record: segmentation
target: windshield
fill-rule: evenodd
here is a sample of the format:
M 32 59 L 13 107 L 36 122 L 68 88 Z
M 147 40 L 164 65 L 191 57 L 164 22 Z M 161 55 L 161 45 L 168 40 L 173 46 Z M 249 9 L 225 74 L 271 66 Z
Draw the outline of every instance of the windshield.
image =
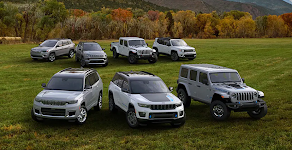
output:
M 44 41 L 41 45 L 40 43 L 40 47 L 54 47 L 56 45 L 57 41 L 53 40 L 46 40 L 48 41 Z
M 141 81 L 137 80 L 139 81 L 132 81 L 130 82 L 132 94 L 138 94 L 155 93 L 168 93 L 169 91 L 167 87 L 164 83 L 165 82 L 157 80 L 155 81 Z
M 212 83 L 216 83 L 229 82 L 241 82 L 241 80 L 239 74 L 235 72 L 225 72 L 227 73 L 221 72 L 223 73 L 210 73 L 210 78 Z
M 171 40 L 173 46 L 187 46 L 187 44 L 184 40 L 180 39 L 175 39 L 177 40 Z
M 145 41 L 143 40 L 130 40 L 129 43 L 130 46 L 139 46 L 142 45 L 140 46 L 146 45 Z
M 83 89 L 83 79 L 81 78 L 67 78 L 55 77 L 51 79 L 48 84 L 46 88 L 50 90 L 58 90 L 75 91 L 82 91 Z
M 95 43 L 84 43 L 83 47 L 83 51 L 102 51 L 102 49 L 99 44 Z

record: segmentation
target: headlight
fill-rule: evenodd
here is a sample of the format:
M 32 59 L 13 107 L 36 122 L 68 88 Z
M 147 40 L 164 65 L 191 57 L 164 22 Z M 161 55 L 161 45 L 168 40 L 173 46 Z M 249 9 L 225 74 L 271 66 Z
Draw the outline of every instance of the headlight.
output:
M 69 101 L 66 103 L 70 104 L 74 104 L 78 102 L 78 100 L 71 100 L 73 101 Z
M 258 93 L 259 92 L 254 92 L 254 96 L 257 97 Z
M 179 50 L 180 52 L 184 52 L 184 50 L 182 49 Z
M 231 96 L 232 98 L 236 98 L 237 97 L 236 93 L 232 93 Z
M 150 105 L 138 103 L 138 105 L 139 107 L 150 108 Z
M 42 102 L 42 100 L 37 98 L 33 99 L 37 102 Z
M 183 103 L 181 102 L 177 104 L 176 103 L 176 107 L 178 107 L 182 106 Z

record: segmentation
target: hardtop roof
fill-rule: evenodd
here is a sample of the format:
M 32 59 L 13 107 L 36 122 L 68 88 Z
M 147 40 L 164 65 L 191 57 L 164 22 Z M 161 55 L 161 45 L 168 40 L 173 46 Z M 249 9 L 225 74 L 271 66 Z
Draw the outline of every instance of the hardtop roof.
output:
M 181 65 L 181 67 L 189 68 L 198 70 L 204 72 L 213 72 L 211 73 L 216 72 L 237 72 L 237 70 L 233 69 L 232 69 L 225 67 L 220 66 L 211 64 L 183 64 L 185 65 Z
M 143 38 L 135 37 L 120 37 L 120 39 L 127 40 L 145 40 Z

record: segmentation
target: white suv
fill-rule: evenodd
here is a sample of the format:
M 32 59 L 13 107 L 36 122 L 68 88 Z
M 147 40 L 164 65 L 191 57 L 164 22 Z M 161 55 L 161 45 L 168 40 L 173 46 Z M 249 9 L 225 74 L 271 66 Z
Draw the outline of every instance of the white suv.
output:
M 117 107 L 126 112 L 126 118 L 129 126 L 133 128 L 150 123 L 171 123 L 172 126 L 179 127 L 185 123 L 185 115 L 183 103 L 174 95 L 170 92 L 174 89 L 172 87 L 168 88 L 162 80 L 158 77 L 150 73 L 142 71 L 131 71 L 127 72 L 117 72 L 110 83 L 109 88 L 109 110 L 112 112 L 117 111 Z
M 102 95 L 103 85 L 102 80 L 96 70 L 92 69 L 68 68 L 55 74 L 47 84 L 43 83 L 42 86 L 45 89 L 42 91 L 35 97 L 33 107 L 31 113 L 32 118 L 36 121 L 41 121 L 45 118 L 50 119 L 56 119 L 75 120 L 79 124 L 84 124 L 87 118 L 87 113 L 93 106 L 95 110 L 100 110 L 102 106 Z

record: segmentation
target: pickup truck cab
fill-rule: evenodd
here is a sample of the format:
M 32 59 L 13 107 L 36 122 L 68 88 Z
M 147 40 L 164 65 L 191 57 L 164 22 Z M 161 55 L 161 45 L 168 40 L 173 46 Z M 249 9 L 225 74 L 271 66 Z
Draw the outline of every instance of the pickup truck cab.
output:
M 153 49 L 155 49 L 158 57 L 160 55 L 158 54 L 170 55 L 172 60 L 175 61 L 179 60 L 179 58 L 187 58 L 190 60 L 192 60 L 196 58 L 196 53 L 195 48 L 188 46 L 186 42 L 184 40 L 180 39 L 162 38 L 155 38 L 155 40 L 153 44 Z
M 137 63 L 138 59 L 148 59 L 149 63 L 154 63 L 157 61 L 157 57 L 156 52 L 155 50 L 148 47 L 144 39 L 136 37 L 120 37 L 119 42 L 112 42 L 110 46 L 111 46 L 111 49 L 109 50 L 113 51 L 113 57 L 118 59 L 119 55 L 125 56 L 129 57 L 128 58 L 129 63 L 133 64 Z

